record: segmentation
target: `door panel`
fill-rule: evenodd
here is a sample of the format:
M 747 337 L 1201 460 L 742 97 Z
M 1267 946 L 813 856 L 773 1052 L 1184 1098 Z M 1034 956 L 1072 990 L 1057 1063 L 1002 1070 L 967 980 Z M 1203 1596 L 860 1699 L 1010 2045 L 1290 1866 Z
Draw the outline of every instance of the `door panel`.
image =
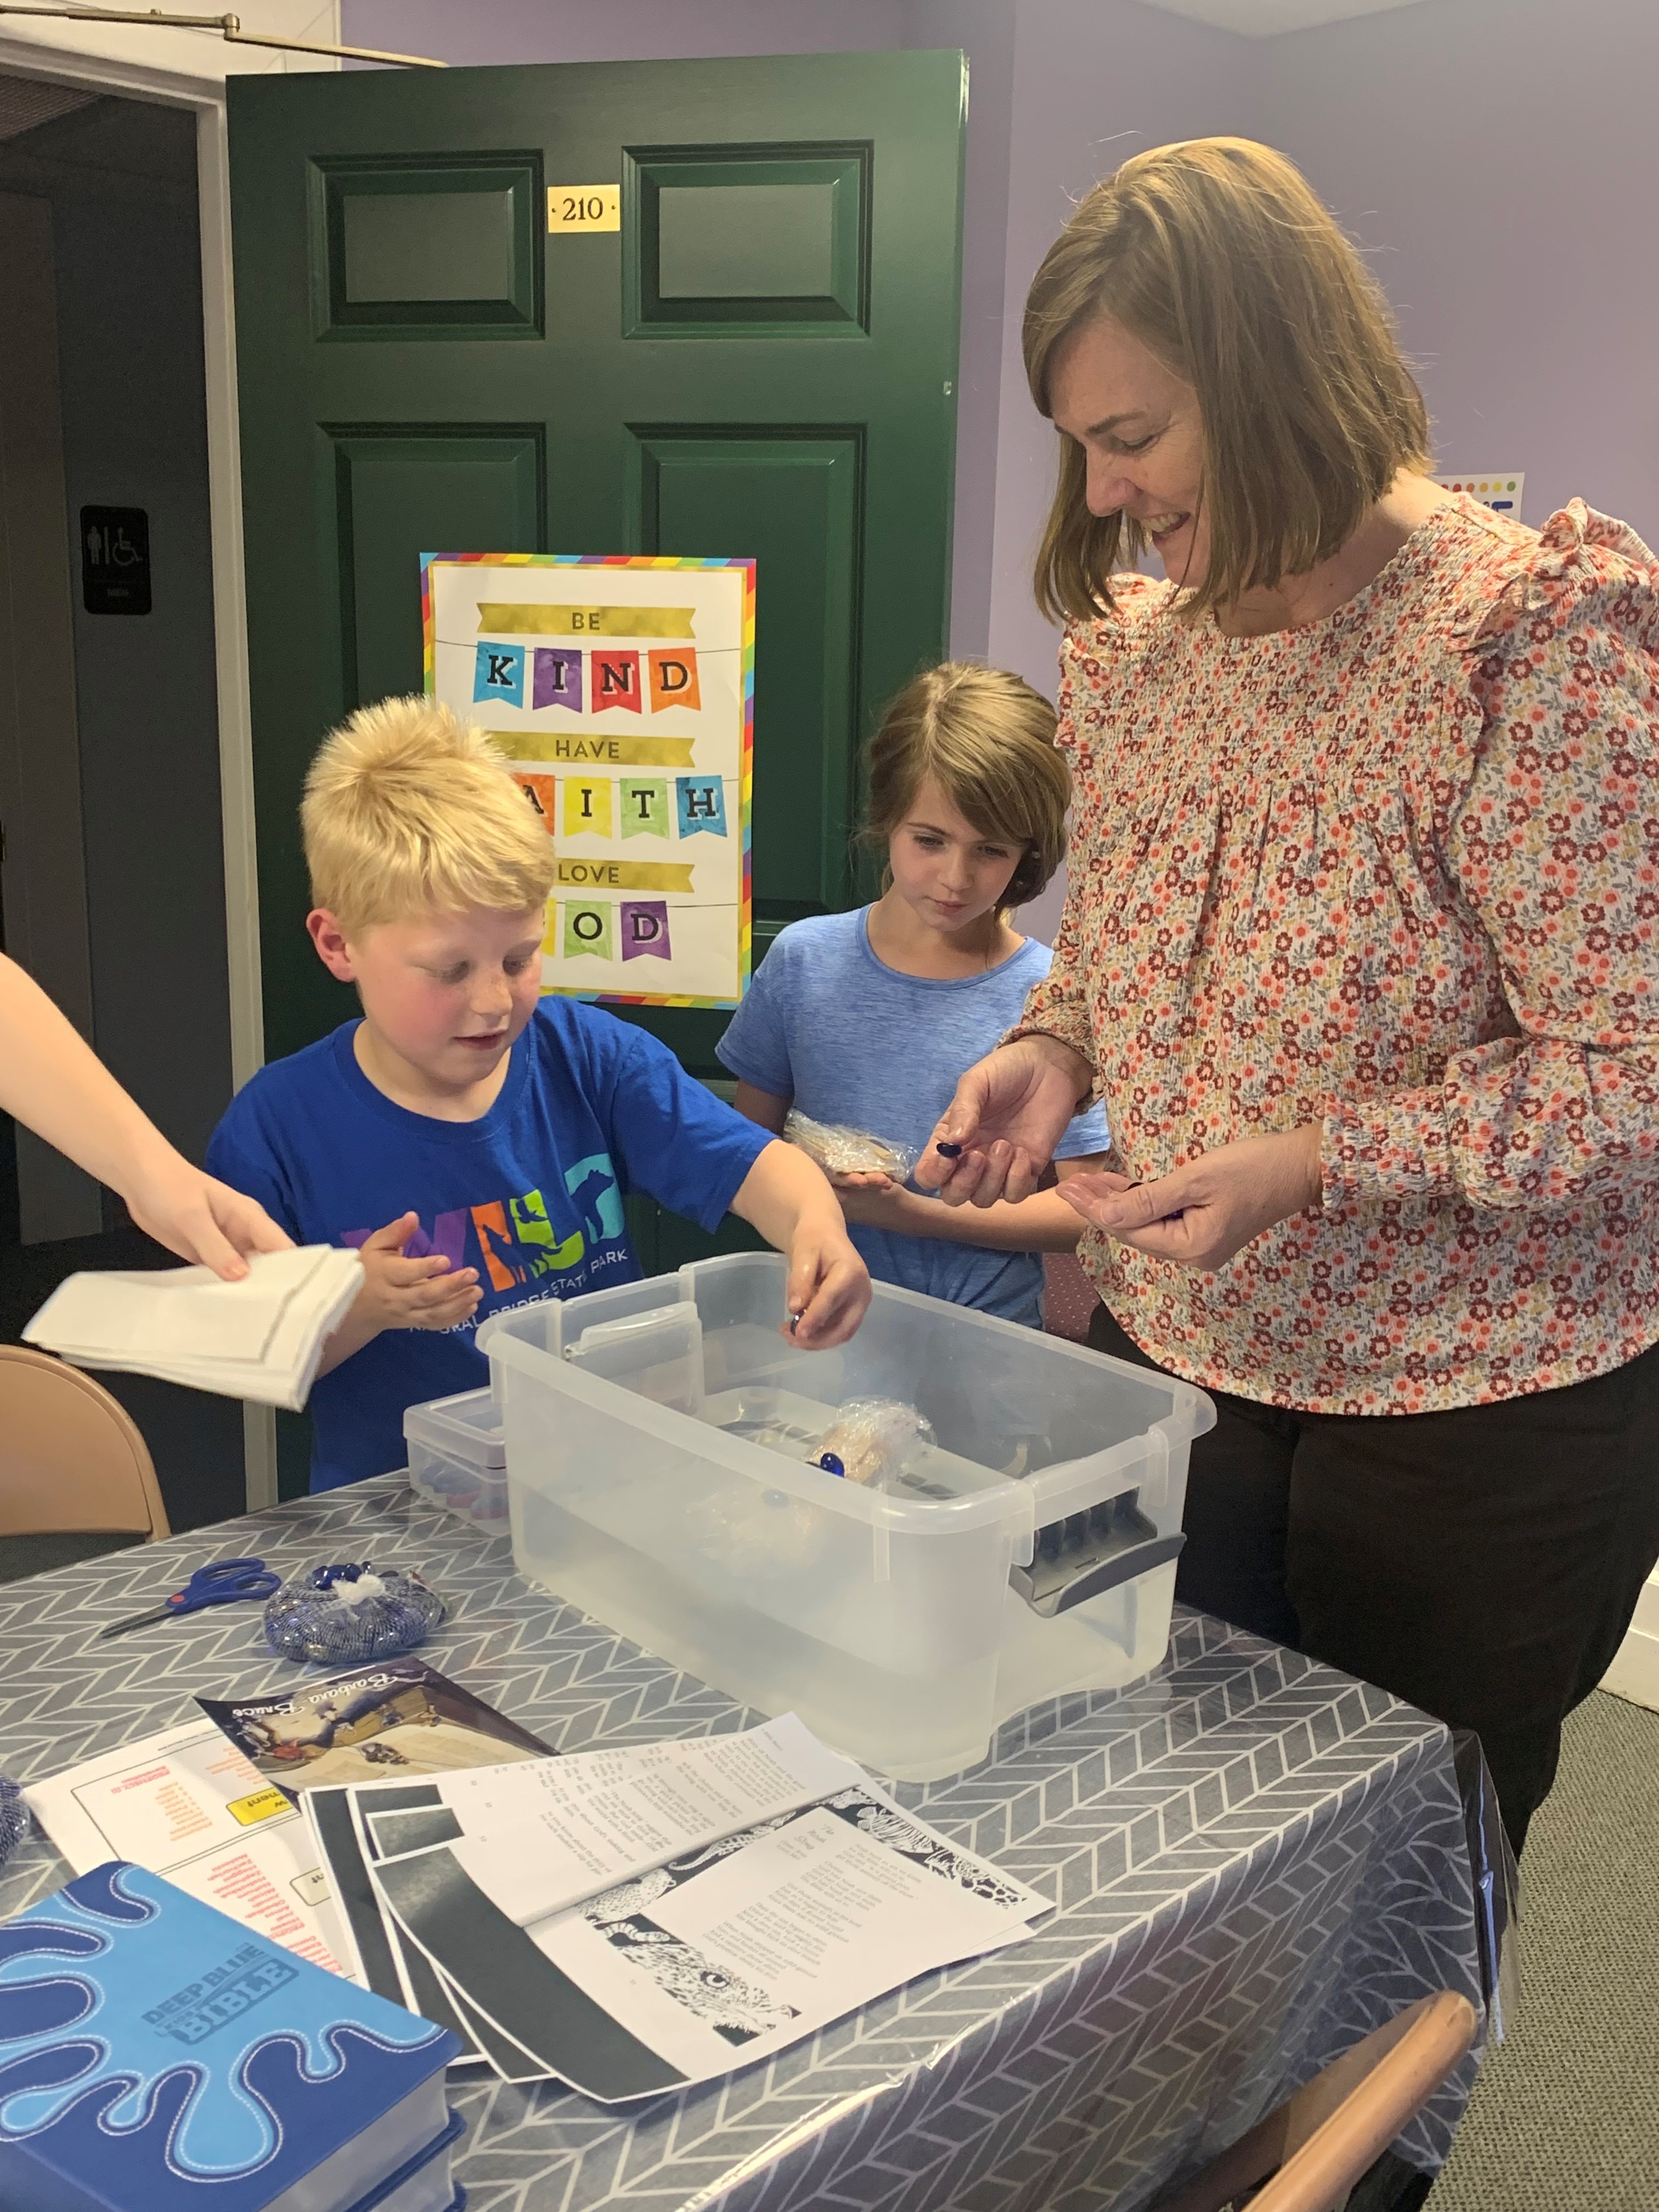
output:
M 332 340 L 541 337 L 544 299 L 540 228 L 544 201 L 539 157 L 530 155 L 489 162 L 429 156 L 386 161 L 325 161 L 313 164 L 309 181 L 312 289 L 315 334 Z
M 624 290 L 630 307 L 629 335 L 729 336 L 737 330 L 781 335 L 797 326 L 823 335 L 815 325 L 839 324 L 861 334 L 868 327 L 871 147 L 867 146 L 665 150 L 629 157 L 633 222 L 624 246 Z
M 847 843 L 855 801 L 858 575 L 864 441 L 856 428 L 839 434 L 712 431 L 641 437 L 641 552 L 681 554 L 743 540 L 757 558 L 756 693 L 766 699 L 770 743 L 756 750 L 752 829 L 757 959 L 787 921 L 840 904 L 845 892 Z
M 422 550 L 657 551 L 757 558 L 754 875 L 757 953 L 787 921 L 850 898 L 857 748 L 881 702 L 945 647 L 955 413 L 963 70 L 958 54 L 900 54 L 237 79 L 228 87 L 267 1049 L 292 1051 L 339 1017 L 340 1002 L 302 934 L 307 898 L 294 817 L 306 766 L 324 731 L 361 701 L 422 685 L 416 556 Z M 548 192 L 619 185 L 618 230 L 548 234 Z M 638 1010 L 696 1072 L 712 1074 L 722 1013 Z
M 541 424 L 521 427 L 455 425 L 403 431 L 330 428 L 337 500 L 334 537 L 340 552 L 343 684 L 346 696 L 358 702 L 420 687 L 409 676 L 422 653 L 420 604 L 406 582 L 422 550 L 532 545 L 544 534 L 545 439 Z M 448 531 L 441 549 L 425 534 L 436 527 Z

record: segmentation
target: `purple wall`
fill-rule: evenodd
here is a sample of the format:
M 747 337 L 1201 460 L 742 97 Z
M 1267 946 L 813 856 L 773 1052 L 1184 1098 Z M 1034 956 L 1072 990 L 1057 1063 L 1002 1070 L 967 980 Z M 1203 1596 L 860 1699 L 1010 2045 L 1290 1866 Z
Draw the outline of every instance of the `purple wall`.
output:
M 649 59 L 890 49 L 904 46 L 904 0 L 341 0 L 341 40 L 347 44 L 425 56 L 459 64 L 487 65 L 544 62 Z
M 1448 467 L 1527 470 L 1523 519 L 1536 526 L 1575 493 L 1628 521 L 1650 542 L 1659 536 L 1659 283 L 1656 283 L 1655 211 L 1659 204 L 1659 4 L 1636 0 L 1439 0 L 1267 41 L 1262 134 L 1292 156 L 1365 246 L 1394 304 L 1434 417 L 1437 455 Z
M 1039 617 L 1031 596 L 1031 565 L 1054 483 L 1055 433 L 1031 406 L 1021 356 L 1020 323 L 1030 278 L 1079 198 L 1130 153 L 1182 137 L 1254 131 L 1255 84 L 1267 42 L 1251 41 L 1125 0 L 1021 0 L 1015 60 L 1006 269 L 1006 305 L 988 658 L 1020 673 L 1051 698 L 1055 688 L 1058 632 Z M 1051 940 L 1064 896 L 1064 871 L 1043 896 L 1022 911 L 1020 927 L 1046 943 Z
M 955 656 L 987 654 L 992 614 L 997 463 L 1001 400 L 1006 238 L 1017 10 L 1009 0 L 908 0 L 904 44 L 916 49 L 961 47 L 969 56 L 969 87 L 965 174 L 957 445 L 955 495 L 951 650 Z

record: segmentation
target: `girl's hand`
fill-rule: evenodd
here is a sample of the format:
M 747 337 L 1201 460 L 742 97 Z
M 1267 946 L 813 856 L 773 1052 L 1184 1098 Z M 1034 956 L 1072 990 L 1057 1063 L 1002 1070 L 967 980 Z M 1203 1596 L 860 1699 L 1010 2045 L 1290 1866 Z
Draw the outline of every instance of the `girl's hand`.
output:
M 884 1176 L 835 1181 L 835 1187 L 846 1220 L 857 1225 L 878 1228 L 902 1233 L 919 1233 L 916 1225 L 917 1209 L 932 1208 L 933 1200 L 921 1199 Z
M 1320 1206 L 1322 1124 L 1312 1123 L 1280 1134 L 1243 1139 L 1211 1152 L 1151 1183 L 1134 1183 L 1122 1176 L 1103 1173 L 1075 1175 L 1060 1180 L 1058 1192 L 1079 1214 L 1119 1242 L 1153 1256 L 1207 1270 L 1218 1269 L 1263 1231 L 1280 1221 Z
M 1000 1048 L 966 1071 L 915 1171 L 915 1181 L 923 1188 L 936 1189 L 947 1205 L 988 1206 L 1001 1199 L 1019 1201 L 1031 1195 L 1091 1080 L 1088 1066 L 1076 1052 L 1049 1036 L 1032 1036 Z M 956 1148 L 951 1155 L 940 1152 L 944 1143 Z
M 826 1211 L 804 1209 L 788 1243 L 789 1266 L 785 1301 L 791 1318 L 782 1331 L 791 1343 L 804 1349 L 828 1349 L 848 1340 L 856 1332 L 872 1300 L 871 1281 L 864 1261 L 852 1245 L 838 1213 L 832 1222 Z
M 403 1257 L 404 1247 L 418 1226 L 418 1215 L 410 1212 L 374 1233 L 359 1249 L 366 1280 L 347 1317 L 353 1334 L 364 1343 L 369 1335 L 391 1328 L 443 1331 L 466 1321 L 477 1309 L 482 1297 L 476 1269 L 453 1271 L 447 1257 L 437 1252 L 416 1260 Z
M 844 1172 L 826 1171 L 831 1186 L 838 1193 L 858 1191 L 878 1191 L 896 1188 L 890 1177 L 880 1170 Z

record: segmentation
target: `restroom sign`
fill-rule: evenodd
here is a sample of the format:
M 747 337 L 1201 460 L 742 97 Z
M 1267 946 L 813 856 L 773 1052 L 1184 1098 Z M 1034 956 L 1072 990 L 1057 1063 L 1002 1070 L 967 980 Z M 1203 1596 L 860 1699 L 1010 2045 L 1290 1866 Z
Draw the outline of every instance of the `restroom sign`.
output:
M 79 510 L 83 605 L 88 613 L 147 616 L 151 611 L 151 578 L 147 511 L 138 507 L 88 506 Z
M 556 879 L 543 944 L 543 990 L 643 1005 L 734 1006 L 746 987 L 750 954 L 750 821 L 755 578 L 752 559 L 445 554 L 422 556 L 427 690 L 492 736 L 556 852 Z

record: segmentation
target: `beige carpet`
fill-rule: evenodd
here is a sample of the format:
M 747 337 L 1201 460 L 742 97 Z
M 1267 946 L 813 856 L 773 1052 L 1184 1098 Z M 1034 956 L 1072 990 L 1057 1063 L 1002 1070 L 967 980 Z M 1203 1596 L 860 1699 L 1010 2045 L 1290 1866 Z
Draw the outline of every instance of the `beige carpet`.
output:
M 1523 1863 L 1522 1984 L 1519 2016 L 1506 2042 L 1486 2063 L 1448 2165 L 1427 2199 L 1428 2212 L 1659 2212 L 1659 1715 L 1598 1692 L 1568 1722 L 1557 1786 L 1534 1821 Z

